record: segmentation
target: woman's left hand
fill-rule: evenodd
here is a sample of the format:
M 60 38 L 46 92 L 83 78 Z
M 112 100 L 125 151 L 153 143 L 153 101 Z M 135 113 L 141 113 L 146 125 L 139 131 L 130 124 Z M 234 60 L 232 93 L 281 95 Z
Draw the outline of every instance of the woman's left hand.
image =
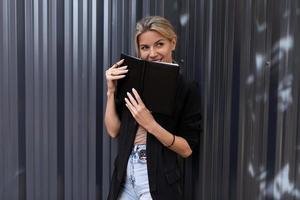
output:
M 149 131 L 150 128 L 154 126 L 156 122 L 153 116 L 149 110 L 146 107 L 140 97 L 137 91 L 133 88 L 132 90 L 132 94 L 128 92 L 127 93 L 127 98 L 125 98 L 126 105 L 130 112 L 137 122 L 139 124 L 148 131 Z

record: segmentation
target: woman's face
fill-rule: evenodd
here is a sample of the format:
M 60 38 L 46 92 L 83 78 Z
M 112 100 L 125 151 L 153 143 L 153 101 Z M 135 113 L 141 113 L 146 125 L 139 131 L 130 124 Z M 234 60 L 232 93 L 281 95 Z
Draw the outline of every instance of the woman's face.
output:
M 176 42 L 175 38 L 171 41 L 155 31 L 147 31 L 139 35 L 138 39 L 139 45 L 139 51 L 141 59 L 152 61 L 166 62 L 171 63 L 173 59 L 172 58 L 172 52 L 175 48 L 176 44 Z

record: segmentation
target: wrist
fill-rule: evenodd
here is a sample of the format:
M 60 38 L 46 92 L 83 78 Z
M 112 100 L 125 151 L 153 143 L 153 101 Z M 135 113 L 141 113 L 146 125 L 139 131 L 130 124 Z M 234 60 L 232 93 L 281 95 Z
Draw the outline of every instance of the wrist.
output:
M 157 129 L 159 125 L 155 120 L 152 124 L 151 124 L 146 128 L 147 132 L 153 134 L 151 135 L 155 135 Z
M 115 90 L 108 90 L 106 94 L 108 95 L 106 96 L 114 96 L 115 92 Z
M 172 136 L 172 142 L 169 144 L 165 146 L 168 148 L 169 148 L 174 145 L 176 137 L 173 133 Z

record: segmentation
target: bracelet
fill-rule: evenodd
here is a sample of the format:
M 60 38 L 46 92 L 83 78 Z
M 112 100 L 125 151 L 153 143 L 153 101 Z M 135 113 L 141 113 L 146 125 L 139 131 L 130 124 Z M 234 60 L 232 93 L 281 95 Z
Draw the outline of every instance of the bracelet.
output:
M 175 135 L 173 133 L 173 139 L 171 144 L 167 146 L 168 148 L 172 146 L 174 144 L 175 140 Z

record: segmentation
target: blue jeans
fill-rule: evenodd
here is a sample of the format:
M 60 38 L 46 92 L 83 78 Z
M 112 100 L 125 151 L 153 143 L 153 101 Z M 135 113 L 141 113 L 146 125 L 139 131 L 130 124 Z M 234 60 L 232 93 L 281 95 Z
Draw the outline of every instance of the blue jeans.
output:
M 134 147 L 128 160 L 127 168 L 127 172 L 125 182 L 123 185 L 121 192 L 118 199 L 121 200 L 152 200 L 152 198 L 150 192 L 148 178 L 147 164 L 146 151 L 146 145 L 134 145 Z

